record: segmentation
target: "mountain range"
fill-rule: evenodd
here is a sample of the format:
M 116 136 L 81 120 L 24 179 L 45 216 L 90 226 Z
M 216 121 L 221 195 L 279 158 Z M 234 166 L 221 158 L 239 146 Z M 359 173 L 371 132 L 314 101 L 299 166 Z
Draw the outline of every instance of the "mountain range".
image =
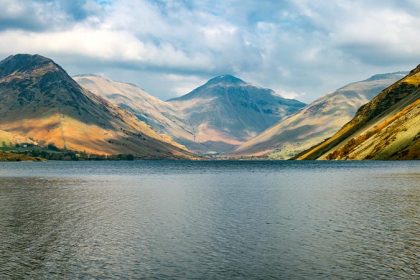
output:
M 336 132 L 353 117 L 359 107 L 365 104 L 382 90 L 408 74 L 404 72 L 397 72 L 395 73 L 383 74 L 375 75 L 366 80 L 349 84 L 339 89 L 316 100 L 297 112 L 289 116 L 263 132 L 239 146 L 233 153 L 236 156 L 251 156 L 266 157 L 274 159 L 288 159 L 322 141 Z
M 2 101 L 0 105 L 0 130 L 7 132 L 10 138 L 14 135 L 28 138 L 40 145 L 53 144 L 57 147 L 66 150 L 82 151 L 87 153 L 104 155 L 121 154 L 133 154 L 139 157 L 150 158 L 162 158 L 191 157 L 190 153 L 182 146 L 173 141 L 169 137 L 158 134 L 143 122 L 139 121 L 134 115 L 114 105 L 102 98 L 84 89 L 75 81 L 58 65 L 51 60 L 39 55 L 13 55 L 0 62 L 0 97 Z
M 287 116 L 301 109 L 305 104 L 299 101 L 292 99 L 286 99 L 276 94 L 273 90 L 259 87 L 247 83 L 242 80 L 231 75 L 223 75 L 214 78 L 198 88 L 183 96 L 169 100 L 168 102 L 179 110 L 186 123 L 193 128 L 194 142 L 201 143 L 208 147 L 210 151 L 221 152 L 226 152 L 231 150 L 245 141 L 261 132 Z
M 336 133 L 321 143 L 301 153 L 296 159 L 321 159 L 338 160 L 349 159 L 353 160 L 372 159 L 420 159 L 420 64 L 406 76 L 385 89 L 366 104 L 359 108 L 355 116 Z
M 307 105 L 295 99 L 286 99 L 270 89 L 255 86 L 229 74 L 215 77 L 185 95 L 165 101 L 158 99 L 136 85 L 112 80 L 108 78 L 91 74 L 70 77 L 63 68 L 50 59 L 39 55 L 18 54 L 10 56 L 0 62 L 0 146 L 11 146 L 23 144 L 36 147 L 53 147 L 60 150 L 100 156 L 131 155 L 136 158 L 180 158 L 187 159 L 213 157 L 233 158 L 308 159 L 408 159 L 419 158 L 419 102 L 420 68 L 413 69 L 409 74 L 402 72 L 375 75 L 365 80 L 349 84 Z
M 303 107 L 305 104 L 296 100 L 283 98 L 271 90 L 254 86 L 230 75 L 224 75 L 216 77 L 184 96 L 172 99 L 165 102 L 154 97 L 140 88 L 134 85 L 111 80 L 97 75 L 81 75 L 73 77 L 82 87 L 132 113 L 140 120 L 146 123 L 159 133 L 171 135 L 175 141 L 182 144 L 192 151 L 202 154 L 217 153 L 223 153 L 231 150 L 243 142 Z

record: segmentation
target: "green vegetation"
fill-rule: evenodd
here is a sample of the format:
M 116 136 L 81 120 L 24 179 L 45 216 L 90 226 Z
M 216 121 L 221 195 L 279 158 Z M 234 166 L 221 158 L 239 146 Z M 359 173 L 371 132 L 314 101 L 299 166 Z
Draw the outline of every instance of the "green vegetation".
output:
M 128 154 L 122 154 L 109 156 L 105 155 L 94 155 L 83 152 L 79 152 L 59 149 L 53 144 L 49 144 L 44 147 L 31 144 L 18 144 L 14 145 L 2 145 L 0 148 L 0 161 L 28 161 L 33 160 L 37 161 L 44 160 L 68 160 L 72 161 L 83 160 L 131 160 L 138 159 L 134 155 Z
M 15 153 L 11 152 L 6 152 L 0 151 L 0 161 L 39 161 L 43 160 L 41 158 L 37 158 L 22 154 Z

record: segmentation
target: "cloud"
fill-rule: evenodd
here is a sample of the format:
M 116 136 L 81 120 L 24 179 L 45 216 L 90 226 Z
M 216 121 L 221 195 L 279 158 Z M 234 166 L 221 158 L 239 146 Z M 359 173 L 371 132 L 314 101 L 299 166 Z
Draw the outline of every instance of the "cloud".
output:
M 30 53 L 41 53 L 54 59 L 73 74 L 88 72 L 105 73 L 109 76 L 136 83 L 162 98 L 178 95 L 215 75 L 231 73 L 258 85 L 275 89 L 281 94 L 310 101 L 349 82 L 366 78 L 376 73 L 409 69 L 420 62 L 419 38 L 418 33 L 420 5 L 416 0 L 328 1 L 315 0 L 251 1 L 228 0 L 224 1 L 204 0 L 198 1 L 106 0 L 79 0 L 75 1 L 55 0 L 33 1 L 13 0 L 0 0 L 3 11 L 0 15 L 0 54 L 4 56 L 17 52 Z
M 305 11 L 305 15 L 318 26 L 322 29 L 327 31 L 329 36 L 330 47 L 339 50 L 345 54 L 366 64 L 384 66 L 392 64 L 404 64 L 409 63 L 420 57 L 420 49 L 417 47 L 420 42 L 420 38 L 418 35 L 418 28 L 420 25 L 420 19 L 418 15 L 420 11 L 420 3 L 413 1 L 389 1 L 342 1 L 330 4 L 327 9 L 315 5 L 313 1 L 300 1 L 300 8 Z
M 35 0 L 31 1 L 19 0 L 0 0 L 0 6 L 3 10 L 0 14 L 0 31 L 12 29 L 35 31 L 39 32 L 47 30 L 61 30 L 66 28 L 79 21 L 86 20 L 92 23 L 105 12 L 108 2 L 100 2 L 93 0 L 77 0 L 73 1 L 59 0 Z

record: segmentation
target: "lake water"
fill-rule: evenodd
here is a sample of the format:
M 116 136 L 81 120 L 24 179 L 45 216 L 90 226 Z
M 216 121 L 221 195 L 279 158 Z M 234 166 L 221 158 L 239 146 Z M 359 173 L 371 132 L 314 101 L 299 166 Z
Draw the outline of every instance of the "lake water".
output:
M 420 162 L 310 162 L 222 161 L 214 162 L 156 161 L 104 162 L 48 162 L 0 163 L 0 279 L 253 279 L 420 279 Z

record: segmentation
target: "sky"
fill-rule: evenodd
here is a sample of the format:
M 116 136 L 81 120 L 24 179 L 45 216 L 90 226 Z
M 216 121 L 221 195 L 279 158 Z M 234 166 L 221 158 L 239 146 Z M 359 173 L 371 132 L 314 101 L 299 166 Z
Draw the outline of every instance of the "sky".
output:
M 166 99 L 185 94 L 214 76 L 225 74 L 232 74 L 258 86 L 270 88 L 283 96 L 309 102 L 350 82 L 366 79 L 374 74 L 410 70 L 420 63 L 420 0 L 371 0 L 367 1 L 325 0 L 167 0 L 0 0 L 0 58 L 19 53 L 36 53 L 52 58 L 72 75 L 91 73 L 103 75 L 115 80 L 134 83 L 159 98 Z

